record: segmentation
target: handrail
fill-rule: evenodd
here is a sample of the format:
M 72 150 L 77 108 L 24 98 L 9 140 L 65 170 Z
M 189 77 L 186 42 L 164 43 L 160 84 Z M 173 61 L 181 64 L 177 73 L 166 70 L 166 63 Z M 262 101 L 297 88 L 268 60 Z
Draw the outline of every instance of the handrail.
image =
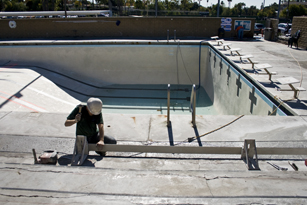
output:
M 192 122 L 194 128 L 196 125 L 195 119 L 196 111 L 196 88 L 195 84 L 193 84 L 191 93 L 190 102 L 190 112 L 192 112 Z
M 201 46 L 203 42 L 206 42 L 206 40 L 202 40 L 204 41 L 200 41 L 199 48 L 199 71 L 198 69 L 199 73 L 198 76 L 199 74 L 198 78 L 199 76 L 199 84 L 197 89 L 199 89 L 201 85 L 201 75 L 200 77 L 201 71 Z
M 167 125 L 169 128 L 170 124 L 170 84 L 168 84 L 167 95 Z

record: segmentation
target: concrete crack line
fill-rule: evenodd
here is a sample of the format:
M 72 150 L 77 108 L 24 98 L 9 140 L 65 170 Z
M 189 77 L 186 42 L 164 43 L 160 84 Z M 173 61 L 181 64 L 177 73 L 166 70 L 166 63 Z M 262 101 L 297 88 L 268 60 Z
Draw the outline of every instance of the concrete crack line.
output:
M 208 183 L 208 182 L 207 178 L 205 181 L 208 188 L 212 197 L 214 197 L 214 196 L 210 187 Z
M 219 179 L 254 179 L 258 178 L 265 179 L 272 179 L 272 178 L 271 176 L 263 175 L 258 175 L 260 176 L 244 177 L 237 177 L 223 176 L 219 176 L 211 178 L 207 178 L 205 175 L 204 177 L 206 181 L 214 180 Z M 281 179 L 284 177 L 274 176 L 273 178 L 275 179 L 277 178 Z M 301 180 L 301 178 L 295 178 L 291 177 L 286 179 L 296 179 Z
M 46 193 L 63 194 L 67 195 L 68 194 L 75 195 L 76 197 L 93 196 L 103 196 L 114 197 L 118 198 L 119 197 L 126 198 L 130 197 L 141 198 L 139 197 L 146 198 L 151 197 L 160 198 L 176 199 L 181 198 L 188 199 L 188 198 L 192 199 L 196 199 L 196 198 L 200 199 L 217 198 L 290 198 L 301 198 L 306 199 L 307 197 L 304 195 L 298 195 L 280 196 L 264 195 L 258 196 L 260 195 L 248 196 L 237 195 L 235 196 L 216 196 L 210 197 L 212 196 L 197 195 L 193 196 L 181 195 L 164 195 L 142 194 L 120 193 L 93 192 L 84 192 L 68 191 L 50 190 L 34 189 L 12 188 L 6 188 L 0 187 L 0 189 L 4 190 L 17 191 L 27 191 L 34 192 L 32 191 Z M 21 195 L 19 196 L 22 197 L 27 195 Z M 15 195 L 11 195 L 7 195 L 14 197 Z M 56 196 L 52 196 L 53 198 L 57 198 Z M 7 196 L 4 194 L 0 194 L 0 195 Z M 72 197 L 64 197 L 67 198 L 74 198 Z M 17 198 L 19 195 L 17 195 L 16 196 Z M 36 196 L 35 194 L 34 197 Z
M 20 171 L 21 170 L 31 172 L 43 172 L 58 173 L 68 173 L 72 174 L 76 172 L 57 171 L 47 170 L 32 170 L 21 168 L 7 167 L 3 167 L 1 168 L 0 169 L 1 170 L 16 170 Z
M 69 197 L 65 196 L 61 197 L 50 196 L 38 195 L 18 195 L 0 194 L 0 196 L 9 197 L 20 198 L 18 197 L 34 198 L 75 198 L 80 197 L 87 196 L 87 194 L 85 194 L 77 196 L 73 196 Z
M 148 132 L 148 136 L 147 141 L 148 141 L 152 140 L 150 139 L 151 125 L 152 117 L 150 117 L 149 122 Z M 147 157 L 147 154 L 149 153 L 145 153 L 145 157 Z
M 11 111 L 7 113 L 0 118 L 0 120 L 7 116 L 9 114 L 13 112 Z

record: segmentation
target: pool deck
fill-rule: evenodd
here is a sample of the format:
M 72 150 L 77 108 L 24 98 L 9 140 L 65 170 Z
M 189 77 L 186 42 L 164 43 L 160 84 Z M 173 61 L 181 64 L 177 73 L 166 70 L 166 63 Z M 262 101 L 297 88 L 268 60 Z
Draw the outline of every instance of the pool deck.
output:
M 0 200 L 1 204 L 150 204 L 305 204 L 307 200 L 306 178 L 307 170 L 305 163 L 306 156 L 280 156 L 268 155 L 258 156 L 260 171 L 248 171 L 246 165 L 239 155 L 211 155 L 136 153 L 107 153 L 107 157 L 101 157 L 92 152 L 83 166 L 75 167 L 69 166 L 73 151 L 75 127 L 64 127 L 64 122 L 68 114 L 80 101 L 74 98 L 50 81 L 31 69 L 14 69 L 12 62 L 0 62 L 0 137 Z M 166 128 L 166 115 L 104 114 L 105 128 L 106 135 L 114 136 L 120 144 L 143 145 L 169 145 L 172 138 L 174 143 L 183 146 L 229 146 L 242 147 L 244 139 L 255 139 L 257 147 L 307 147 L 307 91 L 299 93 L 299 100 L 285 101 L 298 115 L 293 117 L 245 116 L 226 126 L 222 127 L 240 117 L 230 115 L 196 116 L 196 128 L 192 127 L 190 115 L 171 115 L 171 129 Z M 255 74 L 250 63 L 241 64 L 239 56 L 230 56 L 230 52 L 219 45 L 215 47 L 262 84 L 268 91 L 284 100 L 293 98 L 293 91 L 277 91 L 276 86 L 283 87 L 276 82 L 278 78 L 291 76 L 299 80 L 303 78 L 301 87 L 307 88 L 304 78 L 307 67 L 306 50 L 290 48 L 283 44 L 258 39 L 251 41 L 230 41 L 233 48 L 241 48 L 242 54 L 250 54 L 254 56 L 253 60 L 272 65 L 271 70 L 279 74 L 272 76 L 272 81 L 268 81 L 268 75 Z M 33 165 L 32 148 L 39 154 L 48 149 L 56 149 L 59 153 L 59 165 Z M 202 137 L 200 141 L 186 142 L 189 137 L 206 134 L 215 129 L 219 129 Z M 266 162 L 288 168 L 288 171 L 278 171 Z M 287 161 L 297 164 L 299 171 L 294 171 Z

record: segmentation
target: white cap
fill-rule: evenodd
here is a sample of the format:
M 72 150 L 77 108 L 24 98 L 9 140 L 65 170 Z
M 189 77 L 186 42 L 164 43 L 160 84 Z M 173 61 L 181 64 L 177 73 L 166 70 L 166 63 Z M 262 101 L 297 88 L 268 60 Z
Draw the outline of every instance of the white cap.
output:
M 99 115 L 101 113 L 102 105 L 102 101 L 100 99 L 96 98 L 89 98 L 87 102 L 87 106 L 90 112 L 94 115 Z

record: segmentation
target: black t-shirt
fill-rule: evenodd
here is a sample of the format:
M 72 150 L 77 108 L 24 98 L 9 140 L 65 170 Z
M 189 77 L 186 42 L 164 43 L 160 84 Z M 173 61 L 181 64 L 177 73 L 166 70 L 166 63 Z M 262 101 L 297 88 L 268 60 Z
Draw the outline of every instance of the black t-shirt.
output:
M 103 120 L 101 112 L 99 115 L 94 115 L 90 116 L 85 105 L 82 106 L 81 115 L 81 120 L 77 123 L 76 130 L 76 135 L 83 135 L 89 137 L 91 137 L 95 135 L 98 131 L 97 123 L 98 124 L 103 124 Z M 75 117 L 79 112 L 79 106 L 77 106 L 69 115 L 67 118 L 67 119 L 71 120 L 75 119 Z

